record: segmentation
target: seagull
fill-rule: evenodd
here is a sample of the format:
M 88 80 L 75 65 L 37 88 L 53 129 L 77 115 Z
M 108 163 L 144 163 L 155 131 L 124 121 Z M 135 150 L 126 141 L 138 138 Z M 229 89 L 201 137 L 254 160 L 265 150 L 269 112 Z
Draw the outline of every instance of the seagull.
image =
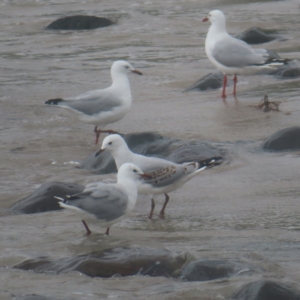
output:
M 203 163 L 194 162 L 179 164 L 160 158 L 143 156 L 132 152 L 128 147 L 123 138 L 117 134 L 113 134 L 108 136 L 103 140 L 101 148 L 95 155 L 99 155 L 103 151 L 109 151 L 114 159 L 118 169 L 125 163 L 129 162 L 134 164 L 147 174 L 137 183 L 138 193 L 151 195 L 151 210 L 149 214 L 149 218 L 151 220 L 155 206 L 154 196 L 160 194 L 165 194 L 165 201 L 159 215 L 163 219 L 165 214 L 165 209 L 168 203 L 169 199 L 168 193 L 177 189 L 184 185 L 188 181 L 202 171 L 206 169 L 209 165 L 214 164 L 216 159 L 209 159 L 202 162 Z
M 116 133 L 112 130 L 104 130 L 98 129 L 98 126 L 103 128 L 108 124 L 113 123 L 123 118 L 129 111 L 131 107 L 132 99 L 130 85 L 127 75 L 128 71 L 142 76 L 141 72 L 133 68 L 131 64 L 122 60 L 113 62 L 111 69 L 111 73 L 112 83 L 110 87 L 103 89 L 93 90 L 75 97 L 51 99 L 46 101 L 45 104 L 54 105 L 67 108 L 76 113 L 81 121 L 95 125 L 94 131 L 96 135 L 95 144 L 98 144 L 100 133 Z
M 59 205 L 64 208 L 72 210 L 80 216 L 87 232 L 87 236 L 91 234 L 91 232 L 85 220 L 88 220 L 93 223 L 97 222 L 106 227 L 107 229 L 105 234 L 109 236 L 109 227 L 113 224 L 118 222 L 132 212 L 136 204 L 137 198 L 137 183 L 141 178 L 148 177 L 138 167 L 131 163 L 125 163 L 119 169 L 117 177 L 117 183 L 112 184 L 100 182 L 87 184 L 83 192 L 70 196 L 66 196 L 65 199 L 55 196 L 56 199 L 60 200 Z
M 288 60 L 286 59 L 271 58 L 270 55 L 266 49 L 255 49 L 253 48 L 243 41 L 233 37 L 226 32 L 226 21 L 224 13 L 219 10 L 213 10 L 203 20 L 203 22 L 210 21 L 211 25 L 208 31 L 205 43 L 205 48 L 206 54 L 209 59 L 218 69 L 222 71 L 224 75 L 223 84 L 222 98 L 226 99 L 226 93 L 227 75 L 234 75 L 234 84 L 233 95 L 236 96 L 236 91 L 237 75 L 242 74 L 255 74 L 260 70 L 266 68 L 276 68 L 282 65 L 287 64 Z

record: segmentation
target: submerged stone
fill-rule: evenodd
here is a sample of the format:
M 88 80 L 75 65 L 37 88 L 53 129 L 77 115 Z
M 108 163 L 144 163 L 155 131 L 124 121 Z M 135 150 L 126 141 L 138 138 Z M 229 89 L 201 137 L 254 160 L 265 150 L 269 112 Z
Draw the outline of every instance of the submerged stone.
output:
M 237 291 L 233 295 L 230 299 L 235 300 L 300 300 L 300 292 L 297 290 L 283 283 L 276 282 L 268 280 L 260 280 L 258 281 L 249 283 L 243 286 Z
M 54 298 L 46 296 L 39 295 L 35 294 L 29 294 L 31 295 L 27 295 L 16 298 L 16 300 L 58 300 L 58 298 Z
M 165 249 L 145 248 L 136 247 L 128 248 L 120 247 L 78 256 L 77 257 L 57 259 L 58 260 L 43 257 L 27 260 L 15 266 L 14 268 L 25 270 L 31 270 L 36 272 L 47 273 L 51 272 L 55 274 L 66 273 L 74 271 L 77 271 L 91 277 L 102 277 L 107 278 L 116 275 L 125 276 L 142 275 L 153 276 L 176 277 L 179 271 L 186 262 L 188 255 L 184 253 L 182 254 L 175 253 Z
M 205 281 L 212 280 L 220 278 L 229 277 L 233 276 L 241 272 L 246 272 L 250 270 L 249 267 L 237 262 L 226 261 L 220 260 L 196 260 L 198 261 L 193 261 L 188 264 L 182 269 L 181 273 L 180 278 L 189 281 Z
M 219 73 L 210 73 L 201 78 L 184 91 L 186 92 L 196 90 L 202 91 L 209 90 L 220 89 L 218 88 L 222 87 L 223 81 L 223 75 L 220 71 Z
M 44 184 L 36 190 L 30 195 L 20 200 L 9 209 L 16 212 L 20 212 L 28 214 L 35 213 L 57 210 L 63 209 L 59 205 L 57 200 L 53 196 L 64 197 L 67 195 L 72 195 L 83 191 L 84 186 L 76 184 L 69 183 L 53 182 Z
M 299 150 L 300 148 L 300 127 L 298 126 L 293 126 L 295 127 L 291 127 L 280 130 L 276 132 L 269 137 L 262 143 L 261 147 L 265 150 L 275 151 L 294 150 Z
M 89 30 L 98 28 L 102 27 L 106 27 L 111 25 L 115 23 L 114 22 L 106 18 L 102 17 L 90 16 L 81 15 L 78 15 L 74 16 L 69 16 L 61 18 L 49 24 L 46 28 L 46 29 L 55 30 Z
M 181 140 L 171 139 L 164 137 L 157 133 L 149 132 L 142 132 L 140 133 L 134 133 L 123 135 L 122 136 L 128 145 L 132 152 L 148 156 L 153 156 L 169 160 L 176 163 L 179 163 L 195 161 L 201 161 L 213 157 L 223 157 L 225 151 L 217 148 L 208 142 L 198 140 L 194 141 L 188 140 Z M 82 162 L 79 167 L 93 171 L 99 174 L 105 174 L 118 172 L 113 158 L 109 152 L 103 151 L 96 157 L 94 152 Z
M 282 39 L 279 34 L 270 33 L 270 31 L 263 30 L 257 27 L 253 27 L 249 29 L 238 35 L 237 38 L 238 38 L 244 41 L 249 44 L 260 44 L 265 43 L 278 39 Z
M 282 79 L 287 79 L 296 78 L 300 77 L 300 68 L 298 67 L 286 67 L 288 68 L 284 68 L 276 73 L 276 77 Z

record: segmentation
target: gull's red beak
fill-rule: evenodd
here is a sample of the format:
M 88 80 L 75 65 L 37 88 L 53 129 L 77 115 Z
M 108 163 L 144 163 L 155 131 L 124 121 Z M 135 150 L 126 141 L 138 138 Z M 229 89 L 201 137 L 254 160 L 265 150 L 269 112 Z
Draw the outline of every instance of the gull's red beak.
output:
M 139 177 L 146 179 L 151 179 L 152 177 L 150 174 L 144 173 L 139 175 L 141 176 Z
M 97 157 L 101 152 L 105 151 L 105 149 L 101 149 L 99 150 L 95 153 L 95 157 Z
M 203 22 L 205 22 L 209 20 L 206 16 L 202 21 Z
M 139 75 L 143 75 L 142 74 L 140 71 L 136 70 L 131 70 L 131 72 Z

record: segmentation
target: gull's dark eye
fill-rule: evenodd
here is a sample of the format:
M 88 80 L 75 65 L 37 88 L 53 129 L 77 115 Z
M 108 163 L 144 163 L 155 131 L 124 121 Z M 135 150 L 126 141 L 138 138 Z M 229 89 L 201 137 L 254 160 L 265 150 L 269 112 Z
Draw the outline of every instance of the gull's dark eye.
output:
M 112 142 L 109 142 L 108 145 L 112 145 Z
M 124 67 L 127 69 L 129 69 L 129 66 L 127 65 Z
M 137 170 L 135 169 L 132 171 L 135 173 L 137 173 Z

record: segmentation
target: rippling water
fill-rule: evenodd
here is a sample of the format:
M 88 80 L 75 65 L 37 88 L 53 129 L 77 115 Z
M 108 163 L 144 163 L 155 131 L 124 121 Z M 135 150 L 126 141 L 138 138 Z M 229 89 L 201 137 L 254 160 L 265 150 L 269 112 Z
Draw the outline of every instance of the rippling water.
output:
M 96 88 L 107 87 L 110 83 L 109 70 L 113 60 L 126 59 L 143 72 L 144 77 L 130 76 L 134 102 L 131 112 L 120 122 L 113 124 L 111 128 L 125 133 L 152 130 L 176 138 L 200 138 L 228 144 L 233 154 L 230 163 L 203 173 L 177 192 L 172 194 L 165 221 L 155 218 L 152 223 L 145 218 L 151 203 L 141 196 L 133 217 L 114 226 L 108 239 L 97 233 L 89 240 L 84 238 L 80 222 L 71 214 L 62 211 L 43 214 L 1 217 L 1 299 L 33 293 L 69 299 L 145 299 L 145 295 L 150 299 L 224 299 L 244 283 L 264 277 L 286 281 L 300 289 L 299 232 L 299 153 L 287 154 L 261 153 L 258 148 L 261 141 L 278 129 L 299 124 L 299 80 L 278 80 L 271 76 L 240 77 L 238 88 L 238 102 L 229 96 L 225 107 L 220 98 L 220 91 L 181 93 L 184 89 L 203 76 L 215 70 L 204 54 L 204 43 L 208 25 L 201 20 L 212 9 L 221 9 L 226 13 L 229 33 L 237 34 L 253 26 L 276 30 L 288 40 L 268 43 L 263 46 L 279 53 L 282 57 L 299 59 L 299 1 L 289 1 L 149 1 L 140 2 L 115 0 L 107 1 L 7 1 L 0 2 L 0 66 L 0 95 L 1 179 L 0 183 L 1 209 L 6 208 L 48 181 L 65 181 L 85 184 L 100 179 L 87 171 L 75 169 L 71 162 L 80 161 L 96 149 L 91 126 L 79 122 L 67 111 L 44 106 L 43 102 L 50 98 L 71 96 Z M 99 248 L 124 244 L 161 247 L 177 251 L 188 251 L 197 258 L 244 260 L 263 269 L 263 273 L 233 278 L 229 280 L 199 283 L 184 283 L 173 280 L 138 276 L 125 278 L 94 279 L 75 273 L 56 276 L 49 274 L 35 274 L 10 268 L 28 257 L 45 255 L 61 257 L 87 252 Z M 51 32 L 42 29 L 60 16 L 76 14 L 105 16 L 117 21 L 117 25 L 92 31 Z M 280 112 L 263 113 L 253 107 L 264 97 L 267 93 L 271 101 L 281 101 Z

